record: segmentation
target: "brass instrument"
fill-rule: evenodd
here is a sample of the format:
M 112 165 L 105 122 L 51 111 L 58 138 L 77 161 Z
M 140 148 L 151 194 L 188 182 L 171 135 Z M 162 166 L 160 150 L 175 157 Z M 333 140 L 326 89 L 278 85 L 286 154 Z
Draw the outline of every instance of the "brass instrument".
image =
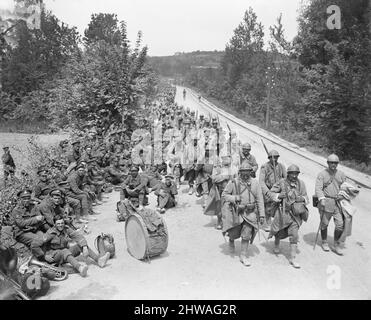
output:
M 59 268 L 46 263 L 41 262 L 32 256 L 20 267 L 20 272 L 23 273 L 27 271 L 27 269 L 33 266 L 36 266 L 42 269 L 53 272 L 55 276 L 56 277 L 52 280 L 55 281 L 61 281 L 66 280 L 68 276 L 68 272 L 62 268 Z
M 10 283 L 12 289 L 13 287 L 14 291 L 14 294 L 18 301 L 19 300 L 31 300 L 22 290 L 20 285 L 15 281 L 11 278 L 6 275 L 1 271 L 0 272 L 0 280 Z

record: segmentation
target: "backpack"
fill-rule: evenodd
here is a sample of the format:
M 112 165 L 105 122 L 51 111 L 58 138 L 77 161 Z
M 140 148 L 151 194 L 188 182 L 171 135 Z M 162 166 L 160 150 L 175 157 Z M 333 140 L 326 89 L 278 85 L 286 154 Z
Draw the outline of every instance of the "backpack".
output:
M 107 252 L 111 253 L 110 254 L 110 258 L 113 258 L 115 255 L 115 247 L 113 235 L 109 234 L 102 233 L 102 234 L 97 236 L 95 240 L 95 246 L 98 251 L 100 255 L 104 255 Z

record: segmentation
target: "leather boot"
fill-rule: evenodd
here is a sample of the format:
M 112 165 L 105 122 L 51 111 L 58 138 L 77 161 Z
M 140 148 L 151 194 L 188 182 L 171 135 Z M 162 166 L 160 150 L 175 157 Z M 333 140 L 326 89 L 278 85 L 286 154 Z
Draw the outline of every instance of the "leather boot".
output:
M 326 252 L 330 251 L 327 241 L 327 228 L 322 230 L 321 231 L 321 237 L 322 241 L 321 245 L 322 249 Z
M 280 245 L 280 239 L 277 237 L 275 237 L 274 246 L 274 250 L 272 251 L 276 254 L 279 254 L 280 252 L 279 243 Z
M 105 266 L 110 257 L 110 253 L 108 252 L 107 251 L 104 255 L 99 258 L 97 262 L 99 267 L 102 268 Z
M 341 230 L 336 230 L 335 228 L 334 235 L 334 252 L 339 255 L 342 256 L 343 254 L 342 250 L 340 246 L 341 246 L 341 243 L 337 240 L 339 240 L 341 236 L 343 231 Z
M 290 259 L 289 261 L 291 265 L 295 268 L 300 268 L 300 265 L 297 263 L 296 258 L 297 244 L 290 244 Z
M 81 264 L 71 255 L 67 257 L 66 261 L 72 265 L 74 269 L 78 271 L 82 277 L 86 277 L 87 276 L 88 266 L 85 264 Z
M 241 248 L 240 259 L 241 263 L 245 266 L 251 266 L 251 264 L 247 257 L 248 253 L 248 249 L 249 241 L 247 240 L 241 240 Z

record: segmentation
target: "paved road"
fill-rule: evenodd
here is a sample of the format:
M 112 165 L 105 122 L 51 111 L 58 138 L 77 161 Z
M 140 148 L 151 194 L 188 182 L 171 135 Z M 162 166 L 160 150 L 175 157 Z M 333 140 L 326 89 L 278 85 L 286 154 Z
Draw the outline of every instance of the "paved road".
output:
M 340 257 L 331 252 L 326 254 L 319 247 L 313 252 L 313 244 L 319 220 L 318 213 L 311 207 L 309 221 L 300 228 L 300 239 L 298 260 L 303 268 L 297 270 L 291 267 L 288 261 L 289 247 L 288 240 L 282 241 L 282 254 L 277 256 L 272 253 L 273 242 L 266 243 L 264 239 L 256 239 L 250 250 L 252 266 L 247 268 L 240 263 L 237 254 L 232 258 L 227 252 L 227 246 L 220 232 L 214 229 L 215 220 L 202 214 L 200 201 L 193 196 L 188 196 L 185 184 L 180 191 L 179 206 L 164 215 L 169 230 L 169 244 L 167 252 L 149 263 L 136 260 L 129 255 L 126 249 L 124 230 L 124 224 L 115 221 L 115 204 L 119 197 L 115 191 L 98 210 L 102 212 L 97 217 L 98 221 L 90 223 L 92 233 L 87 236 L 89 244 L 93 245 L 94 237 L 102 231 L 112 233 L 116 241 L 117 257 L 109 262 L 107 268 L 101 269 L 92 264 L 86 279 L 74 273 L 63 283 L 54 283 L 50 293 L 45 299 L 181 299 L 365 299 L 371 299 L 371 267 L 370 258 L 371 238 L 369 231 L 371 221 L 370 208 L 371 191 L 363 188 L 356 202 L 358 211 L 353 224 L 353 235 L 348 239 L 344 256 Z M 322 167 L 283 148 L 274 147 L 281 153 L 281 160 L 286 166 L 296 162 L 302 170 L 301 178 L 306 183 L 309 195 L 313 194 L 315 177 Z M 236 130 L 242 140 L 252 143 L 252 151 L 260 165 L 266 161 L 266 155 L 258 137 L 240 126 L 230 123 L 232 130 Z M 184 101 L 180 89 L 175 100 L 184 106 L 208 112 L 208 108 L 189 94 Z M 151 207 L 155 206 L 155 199 L 152 194 L 150 198 Z M 329 230 L 331 235 L 334 227 L 331 223 Z M 330 244 L 333 238 L 329 236 Z M 239 242 L 236 247 L 239 252 Z

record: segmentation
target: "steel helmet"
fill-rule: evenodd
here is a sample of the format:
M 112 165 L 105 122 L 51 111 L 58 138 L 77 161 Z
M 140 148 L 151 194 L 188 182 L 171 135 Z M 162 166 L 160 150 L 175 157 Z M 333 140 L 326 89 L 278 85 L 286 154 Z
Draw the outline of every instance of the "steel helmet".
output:
M 289 166 L 287 170 L 287 173 L 291 172 L 295 172 L 300 173 L 300 170 L 298 166 L 293 164 Z
M 279 151 L 273 150 L 271 150 L 268 154 L 268 158 L 273 157 L 279 157 L 280 156 L 278 152 Z
M 251 145 L 249 143 L 245 143 L 242 145 L 242 149 L 246 149 L 251 150 Z
M 332 154 L 327 158 L 327 162 L 332 162 L 339 163 L 339 159 L 337 155 L 333 154 Z
M 249 163 L 245 162 L 243 163 L 242 163 L 239 169 L 240 173 L 242 171 L 253 171 L 253 168 Z

